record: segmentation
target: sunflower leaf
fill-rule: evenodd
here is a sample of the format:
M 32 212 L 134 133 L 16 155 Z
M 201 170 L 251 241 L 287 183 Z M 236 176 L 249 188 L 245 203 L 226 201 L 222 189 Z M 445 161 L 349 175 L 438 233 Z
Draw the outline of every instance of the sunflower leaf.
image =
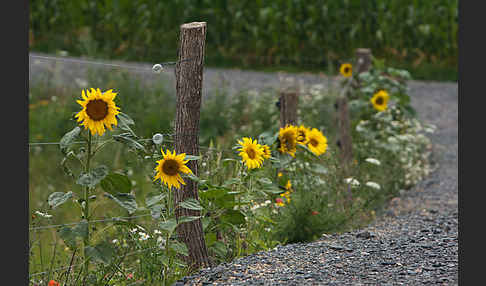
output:
M 181 254 L 185 256 L 188 256 L 188 249 L 186 245 L 186 244 L 176 241 L 171 242 L 171 243 L 169 247 L 174 251 L 179 254 Z
M 49 206 L 53 209 L 59 206 L 64 203 L 69 199 L 72 198 L 73 193 L 71 192 L 73 191 L 70 191 L 66 193 L 62 192 L 55 192 L 50 194 L 48 198 L 48 202 Z
M 120 193 L 128 193 L 131 191 L 131 187 L 132 185 L 130 179 L 125 175 L 120 174 L 116 173 L 111 173 L 101 180 L 100 185 L 103 190 L 111 194 Z
M 68 132 L 61 138 L 60 143 L 60 148 L 62 153 L 66 155 L 69 148 L 74 141 L 79 135 L 81 131 L 81 128 L 78 126 L 77 125 L 74 129 Z
M 145 200 L 146 205 L 150 208 L 151 207 L 162 200 L 166 195 L 166 193 L 164 193 L 157 191 L 153 191 L 146 195 Z
M 188 199 L 184 201 L 179 203 L 179 206 L 187 209 L 194 210 L 201 210 L 204 208 L 200 205 L 199 201 L 193 198 L 188 198 Z
M 77 184 L 91 188 L 93 188 L 108 175 L 108 169 L 105 165 L 101 165 L 94 168 L 88 173 L 82 173 L 79 177 L 76 182 Z
M 104 241 L 94 246 L 86 246 L 85 248 L 85 252 L 87 256 L 99 261 L 107 265 L 111 262 L 115 255 L 115 250 L 111 244 L 107 242 Z
M 104 193 L 104 196 L 114 201 L 119 205 L 128 211 L 129 214 L 133 214 L 138 208 L 135 198 L 135 196 L 129 193 L 118 193 L 114 195 L 112 195 L 108 193 Z
M 169 234 L 172 234 L 176 228 L 177 227 L 177 223 L 175 218 L 171 218 L 163 222 L 160 222 L 159 225 L 160 229 L 169 232 Z
M 129 126 L 129 125 L 133 125 L 135 124 L 132 118 L 131 118 L 126 114 L 122 112 L 118 113 L 120 114 L 117 114 L 118 123 L 118 127 L 123 130 L 126 131 L 130 132 L 134 137 L 136 137 L 135 133 L 133 131 Z
M 140 151 L 146 152 L 145 147 L 141 144 L 132 138 L 128 134 L 124 133 L 126 134 L 112 135 L 113 139 L 126 145 L 130 148 L 137 150 L 142 150 Z
M 186 222 L 190 222 L 201 218 L 201 216 L 183 216 L 178 218 L 178 224 L 184 223 Z
M 194 160 L 200 160 L 201 158 L 201 156 L 187 155 L 185 155 L 184 160 L 191 160 L 189 161 Z

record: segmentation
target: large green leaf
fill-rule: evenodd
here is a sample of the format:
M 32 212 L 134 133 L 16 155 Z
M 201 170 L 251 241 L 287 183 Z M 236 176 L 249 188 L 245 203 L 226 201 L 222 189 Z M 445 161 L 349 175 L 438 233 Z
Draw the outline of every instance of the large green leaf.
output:
M 125 175 L 120 174 L 116 173 L 110 173 L 105 177 L 101 180 L 100 185 L 103 189 L 105 191 L 111 194 L 122 193 L 128 193 L 131 191 L 131 187 L 132 185 L 130 179 Z
M 88 224 L 86 220 L 82 220 L 80 223 L 73 227 L 71 227 L 65 226 L 58 230 L 59 235 L 66 245 L 72 249 L 76 249 L 78 239 L 83 239 L 87 237 L 88 235 Z
M 62 137 L 60 141 L 60 146 L 59 144 L 62 153 L 65 154 L 66 154 L 69 149 L 69 148 L 71 145 L 79 135 L 82 129 L 78 126 L 72 130 L 68 132 Z
M 277 132 L 275 133 L 270 131 L 266 131 L 258 136 L 258 142 L 259 144 L 268 145 L 270 146 L 271 145 L 277 140 L 279 133 Z
M 159 226 L 161 230 L 165 230 L 166 231 L 170 233 L 168 234 L 172 234 L 176 228 L 178 224 L 177 223 L 175 218 L 171 218 L 167 220 L 159 223 Z
M 245 216 L 239 211 L 237 210 L 227 209 L 224 214 L 220 216 L 221 221 L 235 225 L 238 225 L 246 223 Z
M 130 148 L 134 150 L 139 150 L 145 152 L 147 152 L 146 151 L 145 147 L 128 134 L 124 133 L 125 134 L 114 135 L 112 136 L 114 140 L 124 144 Z
M 138 207 L 135 198 L 135 196 L 129 193 L 121 193 L 115 194 L 113 195 L 108 193 L 104 193 L 104 196 L 114 201 L 119 205 L 128 211 L 129 214 L 133 214 L 137 209 Z
M 122 112 L 121 111 L 118 115 L 117 113 L 118 124 L 117 126 L 121 129 L 125 131 L 128 131 L 132 136 L 136 137 L 135 133 L 133 131 L 129 126 L 130 125 L 134 125 L 135 123 L 132 118 L 131 118 L 126 114 Z
M 178 218 L 178 224 L 184 223 L 186 222 L 190 222 L 201 218 L 201 216 L 183 216 Z
M 148 193 L 145 197 L 145 202 L 147 206 L 149 208 L 154 205 L 161 201 L 166 195 L 167 194 L 159 191 L 155 191 Z
M 186 245 L 186 244 L 177 241 L 174 241 L 170 242 L 169 248 L 176 252 L 176 253 L 181 254 L 185 256 L 188 256 L 188 249 Z
M 200 205 L 199 201 L 193 198 L 189 198 L 184 201 L 179 203 L 179 206 L 187 209 L 194 210 L 201 210 L 204 208 Z
M 70 191 L 66 193 L 62 192 L 55 192 L 50 194 L 48 198 L 48 202 L 49 206 L 53 209 L 61 205 L 71 198 L 72 198 L 73 193 Z
M 95 260 L 103 263 L 106 265 L 110 263 L 113 259 L 115 255 L 115 250 L 111 244 L 107 242 L 103 241 L 94 246 L 86 246 L 85 249 L 87 256 Z
M 108 168 L 103 165 L 101 165 L 94 168 L 88 173 L 83 173 L 81 174 L 76 182 L 77 184 L 91 188 L 93 188 L 102 180 L 107 176 L 108 172 Z

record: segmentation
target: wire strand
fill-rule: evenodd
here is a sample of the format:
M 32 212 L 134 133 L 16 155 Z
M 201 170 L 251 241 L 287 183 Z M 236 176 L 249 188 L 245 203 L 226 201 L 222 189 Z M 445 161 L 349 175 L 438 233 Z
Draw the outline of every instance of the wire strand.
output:
M 98 61 L 86 60 L 82 59 L 68 58 L 51 56 L 47 56 L 31 55 L 29 53 L 29 57 L 34 59 L 55 61 L 68 62 L 82 64 L 95 65 L 102 66 L 110 68 L 117 68 L 128 69 L 140 72 L 158 73 L 163 70 L 163 67 L 172 66 L 178 63 L 186 62 L 195 60 L 195 58 L 184 59 L 179 61 L 174 61 L 158 63 L 154 64 L 152 67 L 148 68 L 138 67 L 134 65 L 124 64 L 119 64 L 109 63 Z

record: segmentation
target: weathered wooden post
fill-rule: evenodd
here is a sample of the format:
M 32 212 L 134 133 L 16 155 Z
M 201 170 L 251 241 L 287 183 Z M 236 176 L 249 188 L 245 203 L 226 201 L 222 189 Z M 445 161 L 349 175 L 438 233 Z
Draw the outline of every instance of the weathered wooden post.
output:
M 299 92 L 299 86 L 295 82 L 293 78 L 286 78 L 285 76 L 281 76 L 280 81 L 281 81 L 280 94 L 279 98 L 278 105 L 280 112 L 280 125 L 282 128 L 288 125 L 297 125 L 298 116 L 297 112 Z
M 357 74 L 368 71 L 371 67 L 372 63 L 372 57 L 371 50 L 367 48 L 357 48 L 355 51 L 355 56 L 357 65 L 356 66 L 356 72 Z
M 185 153 L 189 155 L 199 155 L 199 126 L 203 76 L 203 65 L 205 49 L 206 27 L 206 22 L 193 22 L 184 24 L 180 26 L 180 38 L 178 56 L 178 62 L 175 69 L 176 81 L 176 96 L 177 94 L 175 129 L 175 151 L 178 153 Z M 209 266 L 209 260 L 203 232 L 201 220 L 199 219 L 193 221 L 180 224 L 176 229 L 179 240 L 187 245 L 189 256 L 185 258 L 187 263 L 192 267 L 196 268 Z M 191 180 L 185 180 L 187 185 L 182 185 L 181 189 L 175 192 L 175 207 L 180 202 L 184 201 L 189 198 L 193 198 L 198 200 L 198 188 L 197 183 Z M 175 213 L 177 220 L 183 216 L 200 216 L 200 211 L 181 208 L 176 208 Z M 188 162 L 188 166 L 192 171 L 194 175 L 198 176 L 198 168 L 197 161 L 193 160 Z
M 348 107 L 348 98 L 347 94 L 348 90 L 346 90 L 343 95 L 338 98 L 336 103 L 338 111 L 338 128 L 339 136 L 338 143 L 340 150 L 340 158 L 343 168 L 347 169 L 352 160 L 352 141 L 350 127 L 350 119 Z M 353 73 L 359 74 L 367 71 L 371 68 L 372 60 L 371 50 L 366 48 L 359 48 L 355 50 L 355 59 L 356 65 L 355 65 Z M 350 82 L 355 88 L 359 87 L 359 82 Z
M 282 128 L 288 125 L 297 125 L 297 115 L 298 97 L 298 93 L 295 91 L 281 91 L 279 99 L 280 111 L 280 125 Z

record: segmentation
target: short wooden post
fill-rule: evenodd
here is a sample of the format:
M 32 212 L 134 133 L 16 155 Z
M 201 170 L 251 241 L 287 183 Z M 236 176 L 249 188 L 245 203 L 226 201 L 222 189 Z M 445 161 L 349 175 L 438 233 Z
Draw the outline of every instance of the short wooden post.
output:
M 175 150 L 178 154 L 183 153 L 194 155 L 199 155 L 199 126 L 203 76 L 203 65 L 205 48 L 206 28 L 206 22 L 193 22 L 184 24 L 180 26 L 180 38 L 178 56 L 178 62 L 175 69 L 176 81 L 176 96 L 177 94 L 175 129 Z M 179 240 L 187 245 L 189 257 L 185 257 L 187 263 L 192 267 L 196 268 L 209 266 L 209 262 L 208 253 L 204 237 L 201 220 L 199 219 L 193 221 L 180 224 L 176 229 Z M 193 181 L 185 179 L 186 185 L 182 185 L 180 190 L 175 191 L 175 198 L 174 202 L 176 206 L 180 202 L 190 198 L 198 199 L 198 190 L 197 183 Z M 181 208 L 176 208 L 175 214 L 177 219 L 183 216 L 200 216 L 200 211 Z M 192 160 L 187 163 L 194 175 L 198 176 L 198 168 L 197 161 Z
M 356 66 L 356 73 L 358 74 L 367 71 L 371 68 L 372 62 L 372 57 L 371 50 L 367 48 L 359 48 L 355 50 Z
M 352 160 L 352 139 L 350 129 L 350 124 L 348 104 L 348 100 L 347 95 L 343 95 L 338 98 L 336 103 L 338 110 L 338 135 L 339 133 L 338 145 L 340 149 L 339 155 L 341 164 L 346 171 L 348 167 Z
M 295 91 L 281 91 L 279 100 L 280 116 L 280 125 L 282 128 L 288 125 L 297 125 L 297 117 L 298 97 L 298 93 Z

